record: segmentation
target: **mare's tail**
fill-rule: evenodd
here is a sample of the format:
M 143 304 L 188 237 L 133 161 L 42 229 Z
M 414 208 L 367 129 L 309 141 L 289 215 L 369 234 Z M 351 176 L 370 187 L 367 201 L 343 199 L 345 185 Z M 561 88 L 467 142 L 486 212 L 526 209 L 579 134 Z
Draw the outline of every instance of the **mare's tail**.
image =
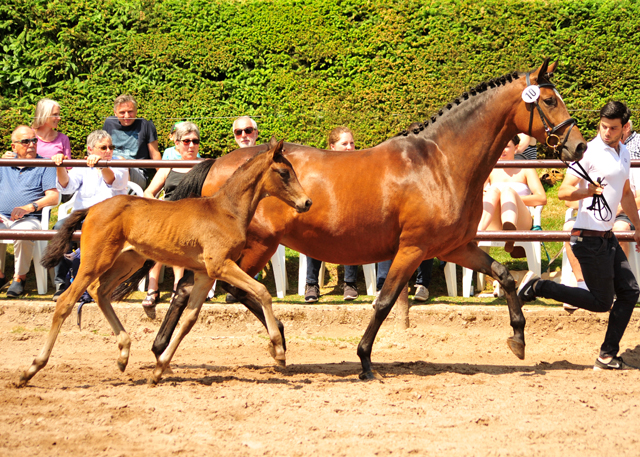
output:
M 175 201 L 186 198 L 200 197 L 201 195 L 203 185 L 209 172 L 215 161 L 215 159 L 205 159 L 189 171 L 177 187 L 176 187 L 171 196 L 171 200 Z
M 119 285 L 117 287 L 112 294 L 112 301 L 121 301 L 130 294 L 136 290 L 141 280 L 146 277 L 146 276 L 156 263 L 154 260 L 148 259 L 140 269 Z
M 74 231 L 78 229 L 81 223 L 86 217 L 89 209 L 85 209 L 83 210 L 73 211 L 65 221 L 63 225 L 53 239 L 49 242 L 44 255 L 40 263 L 47 269 L 55 267 L 59 262 L 67 251 L 73 235 Z

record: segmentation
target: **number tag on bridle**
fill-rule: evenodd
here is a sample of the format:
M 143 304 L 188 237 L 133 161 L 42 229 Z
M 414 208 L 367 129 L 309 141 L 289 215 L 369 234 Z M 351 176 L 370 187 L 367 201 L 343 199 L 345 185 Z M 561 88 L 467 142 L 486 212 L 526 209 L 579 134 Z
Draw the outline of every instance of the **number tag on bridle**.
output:
M 523 91 L 522 95 L 522 99 L 527 103 L 535 103 L 538 99 L 540 96 L 540 88 L 536 85 L 531 85 L 526 87 Z

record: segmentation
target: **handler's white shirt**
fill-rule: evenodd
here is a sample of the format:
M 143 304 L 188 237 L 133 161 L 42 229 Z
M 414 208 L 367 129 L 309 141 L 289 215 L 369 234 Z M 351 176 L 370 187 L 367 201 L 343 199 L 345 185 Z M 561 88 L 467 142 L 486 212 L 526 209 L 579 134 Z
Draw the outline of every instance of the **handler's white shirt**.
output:
M 630 169 L 630 156 L 627 147 L 620 143 L 620 154 L 613 148 L 605 144 L 599 135 L 588 143 L 588 147 L 580 163 L 591 179 L 596 183 L 598 178 L 602 177 L 605 185 L 603 194 L 613 214 L 609 221 L 600 221 L 594 216 L 598 213 L 587 209 L 592 203 L 593 198 L 589 197 L 579 201 L 578 215 L 573 228 L 600 231 L 610 231 L 614 225 L 616 210 L 621 200 L 625 183 L 629 179 Z M 582 178 L 579 183 L 579 188 L 588 188 L 588 183 Z M 569 168 L 568 173 L 578 177 L 577 173 Z
M 107 184 L 102 177 L 102 175 L 98 168 L 91 168 L 77 167 L 68 171 L 69 183 L 63 188 L 57 180 L 57 188 L 63 194 L 72 194 L 77 191 L 77 195 L 73 207 L 73 211 L 88 208 L 115 195 L 122 195 L 127 193 L 127 184 L 129 176 L 128 169 L 124 168 L 111 168 L 115 176 L 115 179 L 112 184 Z

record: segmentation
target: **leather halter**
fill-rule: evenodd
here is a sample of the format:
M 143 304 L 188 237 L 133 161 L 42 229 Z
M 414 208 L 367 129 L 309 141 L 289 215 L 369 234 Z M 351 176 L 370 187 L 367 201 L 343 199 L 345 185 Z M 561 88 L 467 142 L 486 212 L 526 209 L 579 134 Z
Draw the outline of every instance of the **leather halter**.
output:
M 545 115 L 540 106 L 537 99 L 532 103 L 527 103 L 527 108 L 530 112 L 529 130 L 528 135 L 532 137 L 532 128 L 534 111 L 533 106 L 536 108 L 543 124 L 547 136 L 546 141 L 546 145 L 550 148 L 554 150 L 554 154 L 562 161 L 561 153 L 565 146 L 572 129 L 578 122 L 573 118 L 569 118 L 554 126 Z M 562 141 L 560 141 L 560 138 L 557 134 L 558 131 L 567 126 L 568 124 L 569 127 Z M 538 84 L 538 87 L 548 87 L 555 90 L 555 86 L 549 82 Z M 526 73 L 526 83 L 528 87 L 530 84 L 530 73 Z

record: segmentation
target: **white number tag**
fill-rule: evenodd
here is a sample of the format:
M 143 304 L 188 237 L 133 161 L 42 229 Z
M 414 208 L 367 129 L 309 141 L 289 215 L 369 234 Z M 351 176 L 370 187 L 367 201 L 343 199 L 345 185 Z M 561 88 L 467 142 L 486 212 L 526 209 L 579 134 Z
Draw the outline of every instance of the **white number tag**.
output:
M 523 91 L 522 95 L 522 99 L 527 103 L 533 103 L 537 101 L 540 96 L 540 88 L 536 85 L 531 85 L 527 87 Z

